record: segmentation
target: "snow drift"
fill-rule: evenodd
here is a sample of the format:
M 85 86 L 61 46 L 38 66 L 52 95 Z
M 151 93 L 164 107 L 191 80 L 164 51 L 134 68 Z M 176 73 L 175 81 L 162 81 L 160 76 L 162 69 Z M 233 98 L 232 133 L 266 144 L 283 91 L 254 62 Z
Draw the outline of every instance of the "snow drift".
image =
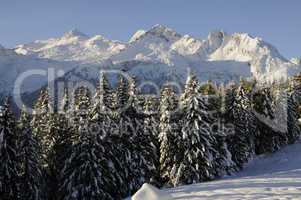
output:
M 140 190 L 135 193 L 135 195 L 130 199 L 135 200 L 172 200 L 172 198 L 169 194 L 164 192 L 149 184 L 143 184 L 143 185 Z

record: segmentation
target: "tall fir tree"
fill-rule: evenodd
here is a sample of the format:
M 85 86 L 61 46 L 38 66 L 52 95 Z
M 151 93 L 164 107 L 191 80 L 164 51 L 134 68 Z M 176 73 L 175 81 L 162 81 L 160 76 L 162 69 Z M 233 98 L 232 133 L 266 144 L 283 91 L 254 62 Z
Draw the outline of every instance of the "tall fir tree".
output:
M 42 164 L 47 175 L 48 195 L 48 199 L 57 199 L 57 192 L 60 178 L 59 174 L 62 169 L 64 161 L 69 151 L 68 146 L 70 143 L 70 137 L 71 133 L 68 121 L 64 113 L 60 112 L 57 112 L 56 106 L 54 103 L 53 95 L 49 94 L 49 90 L 42 90 L 41 94 L 36 103 L 33 117 L 32 122 L 33 133 L 37 138 L 40 148 Z M 65 104 L 67 100 L 65 94 L 62 100 Z
M 110 173 L 110 185 L 108 185 L 111 194 L 114 199 L 120 199 L 128 194 L 128 183 L 126 179 L 128 172 L 125 163 L 123 153 L 123 149 L 121 149 L 121 144 L 122 140 L 120 140 L 119 133 L 120 130 L 116 121 L 116 118 L 111 115 L 113 111 L 111 105 L 109 108 L 109 98 L 112 96 L 110 87 L 108 81 L 103 73 L 100 77 L 100 83 L 96 93 L 93 100 L 94 100 L 91 111 L 90 115 L 92 126 L 96 127 L 97 136 L 96 138 L 99 143 L 103 146 L 105 150 L 103 155 L 107 160 Z
M 127 81 L 123 75 L 120 75 L 119 78 L 117 89 L 116 93 L 117 99 L 118 102 L 116 103 L 117 107 L 117 109 L 122 110 L 126 109 L 126 106 L 127 108 L 129 102 L 128 85 Z
M 207 104 L 208 112 L 209 117 L 208 118 L 207 123 L 210 124 L 210 133 L 214 138 L 213 149 L 215 150 L 213 155 L 214 155 L 213 167 L 214 169 L 214 177 L 221 177 L 227 174 L 231 174 L 234 170 L 235 165 L 232 159 L 232 155 L 230 151 L 227 143 L 227 139 L 230 127 L 225 122 L 223 119 L 222 106 L 223 91 L 219 90 L 216 85 L 213 85 L 213 83 L 209 82 L 207 88 L 209 88 L 206 93 L 206 90 L 202 92 L 208 100 L 204 102 Z
M 152 141 L 150 136 L 145 134 L 143 128 L 144 118 L 144 114 L 140 111 L 142 110 L 139 106 L 138 91 L 137 91 L 135 78 L 131 78 L 129 81 L 128 94 L 129 98 L 128 103 L 125 110 L 121 111 L 121 120 L 122 124 L 121 127 L 125 127 L 121 134 L 124 142 L 123 148 L 128 149 L 129 153 L 131 153 L 126 156 L 131 156 L 125 160 L 129 169 L 129 191 L 134 192 L 140 188 L 144 182 L 150 182 L 155 175 L 156 167 L 155 162 L 156 164 L 155 146 Z
M 108 187 L 111 181 L 108 177 L 109 172 L 108 163 L 105 156 L 105 148 L 100 144 L 95 132 L 90 130 L 89 123 L 88 112 L 84 112 L 83 109 L 88 107 L 89 103 L 87 96 L 83 96 L 78 103 L 80 109 L 78 130 L 79 141 L 73 145 L 72 153 L 65 163 L 65 165 L 62 171 L 62 185 L 60 191 L 61 196 L 60 199 L 65 200 L 93 200 L 104 199 L 108 200 L 113 198 L 110 194 Z
M 21 115 L 18 125 L 18 129 L 20 134 L 20 138 L 19 157 L 21 162 L 20 175 L 20 200 L 46 200 L 45 177 L 42 167 L 40 162 L 39 149 L 38 143 L 36 138 L 33 134 L 30 124 L 30 117 L 26 110 L 23 108 Z
M 48 89 L 46 89 L 41 91 L 40 95 L 34 107 L 33 117 L 31 122 L 31 126 L 33 131 L 34 136 L 36 137 L 40 146 L 39 149 L 41 153 L 41 158 L 42 164 L 44 168 L 48 168 L 48 156 L 51 150 L 53 143 L 53 139 L 51 135 L 49 133 L 49 119 L 51 115 L 52 111 L 50 107 L 49 96 Z
M 151 145 L 153 146 L 151 154 L 152 155 L 154 156 L 155 166 L 156 170 L 154 176 L 151 181 L 152 185 L 160 186 L 160 171 L 159 173 L 160 165 L 159 159 L 160 155 L 159 134 L 159 120 L 158 116 L 159 112 L 158 106 L 159 107 L 158 103 L 159 103 L 157 98 L 150 96 L 146 97 L 145 96 L 144 106 L 143 104 L 144 110 L 144 115 L 145 113 L 143 128 L 145 138 L 146 137 L 148 137 L 148 140 L 151 141 Z
M 239 87 L 234 87 L 230 86 L 226 91 L 225 98 L 225 111 L 223 117 L 226 123 L 233 125 L 229 131 L 231 132 L 228 136 L 228 146 L 230 151 L 232 155 L 232 159 L 236 165 L 236 170 L 240 170 L 246 162 L 250 159 L 254 151 L 253 144 L 252 125 L 251 127 L 252 119 L 252 114 L 250 111 L 250 103 L 243 85 L 239 85 Z
M 287 123 L 288 131 L 288 143 L 291 144 L 295 142 L 300 138 L 301 132 L 301 81 L 301 74 L 298 74 L 290 80 L 289 84 L 289 88 L 287 92 L 288 96 L 287 100 L 287 104 L 288 120 L 287 119 L 288 125 Z
M 255 139 L 255 149 L 257 154 L 267 153 L 269 152 L 273 152 L 281 148 L 281 133 L 276 130 L 275 130 L 273 122 L 274 118 L 275 118 L 274 113 L 274 103 L 272 93 L 270 88 L 261 88 L 255 93 L 253 102 L 254 106 L 254 110 L 256 111 L 256 123 L 257 125 Z
M 0 107 L 0 200 L 19 200 L 19 169 L 20 163 L 18 159 L 18 150 L 17 146 L 18 142 L 18 137 L 16 127 L 16 122 L 14 117 L 9 107 L 10 107 L 9 100 L 7 99 L 3 107 Z
M 164 87 L 161 93 L 160 104 L 160 113 L 159 111 L 160 117 L 159 130 L 160 158 L 160 172 L 162 179 L 163 184 L 174 185 L 178 185 L 176 172 L 180 162 L 183 159 L 181 154 L 179 152 L 179 147 L 181 146 L 182 140 L 180 135 L 180 131 L 178 126 L 179 120 L 177 117 L 176 113 L 178 106 L 178 101 L 176 95 L 171 87 Z
M 214 135 L 212 135 L 211 127 L 212 123 L 211 116 L 209 112 L 208 114 L 209 109 L 206 103 L 206 99 L 201 95 L 198 82 L 196 76 L 190 75 L 187 80 L 184 92 L 181 98 L 181 108 L 183 111 L 183 124 L 182 133 L 184 147 L 181 151 L 184 155 L 178 170 L 177 175 L 178 182 L 182 184 L 189 184 L 193 183 L 200 182 L 212 179 L 214 175 L 214 156 L 216 152 L 214 148 L 215 140 Z
M 292 91 L 287 93 L 287 129 L 288 133 L 287 138 L 289 144 L 293 144 L 294 143 L 300 138 L 301 130 L 300 123 L 298 119 L 300 119 L 300 115 L 301 116 L 299 111 L 300 101 L 297 99 L 300 98 L 300 91 L 299 91 L 301 88 L 297 87 Z
M 93 104 L 91 112 L 91 117 L 96 119 L 94 120 L 96 120 L 101 118 L 103 113 L 109 113 L 112 108 L 112 90 L 108 80 L 105 74 L 105 73 L 102 72 L 100 75 L 99 82 L 98 86 L 96 90 L 96 93 L 93 98 Z
M 53 199 L 58 199 L 59 193 L 59 186 L 62 178 L 61 176 L 61 172 L 63 169 L 65 160 L 70 157 L 72 150 L 72 145 L 76 140 L 75 135 L 75 130 L 74 125 L 70 124 L 68 117 L 71 117 L 70 103 L 68 93 L 66 89 L 61 100 L 62 102 L 61 108 L 56 112 L 51 114 L 49 118 L 49 131 L 53 139 L 53 144 L 52 148 L 49 153 L 48 158 L 48 168 L 50 176 L 51 181 L 48 185 L 52 184 L 52 191 L 50 191 L 53 195 Z

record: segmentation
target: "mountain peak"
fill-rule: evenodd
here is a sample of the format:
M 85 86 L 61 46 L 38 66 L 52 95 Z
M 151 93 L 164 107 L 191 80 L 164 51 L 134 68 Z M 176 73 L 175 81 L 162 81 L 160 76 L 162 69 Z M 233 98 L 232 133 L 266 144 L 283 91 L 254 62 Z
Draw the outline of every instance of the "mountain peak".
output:
M 89 37 L 87 35 L 79 31 L 79 30 L 75 28 L 73 29 L 68 32 L 64 34 L 64 37 Z
M 174 42 L 182 37 L 181 35 L 170 28 L 167 27 L 162 25 L 157 24 L 149 29 L 148 31 L 140 30 L 135 33 L 131 38 L 129 42 L 132 43 L 130 42 L 138 41 L 138 40 L 147 36 L 155 36 L 155 37 L 163 39 L 168 42 Z
M 157 25 L 152 26 L 150 30 L 158 31 L 162 31 L 166 30 L 173 31 L 172 29 L 166 26 L 159 24 L 155 24 Z
M 162 37 L 168 41 L 175 41 L 181 38 L 182 37 L 181 35 L 170 28 L 159 24 L 158 24 L 154 26 L 148 31 L 146 33 L 154 35 L 160 37 Z
M 0 43 L 0 49 L 4 49 L 4 45 L 3 47 Z

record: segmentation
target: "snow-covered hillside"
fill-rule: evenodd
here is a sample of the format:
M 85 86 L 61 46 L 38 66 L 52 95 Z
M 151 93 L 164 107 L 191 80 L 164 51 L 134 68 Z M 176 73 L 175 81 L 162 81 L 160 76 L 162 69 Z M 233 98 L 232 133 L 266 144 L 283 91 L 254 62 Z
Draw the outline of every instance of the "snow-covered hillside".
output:
M 44 75 L 38 75 L 41 71 L 34 71 L 33 75 L 28 74 L 27 78 L 22 82 L 21 89 L 22 92 L 30 92 L 39 89 L 43 84 L 47 83 L 47 70 L 50 68 L 54 68 L 56 70 L 60 69 L 69 70 L 73 67 L 73 64 L 69 63 L 60 62 L 48 59 L 42 59 L 30 56 L 20 55 L 14 52 L 14 50 L 2 48 L 0 46 L 0 93 L 5 94 L 12 92 L 18 77 L 21 78 L 19 75 L 23 72 L 30 70 L 43 70 L 46 74 Z
M 61 37 L 44 40 L 39 40 L 26 44 L 19 45 L 14 49 L 15 53 L 10 50 L 2 49 L 0 53 L 0 71 L 5 71 L 5 76 L 1 77 L 1 85 L 10 84 L 5 90 L 9 91 L 18 73 L 25 70 L 39 67 L 44 68 L 58 66 L 68 74 L 66 78 L 74 80 L 80 77 L 84 77 L 89 80 L 98 76 L 98 71 L 103 68 L 110 69 L 125 70 L 143 80 L 156 82 L 158 79 L 161 83 L 167 80 L 185 81 L 187 73 L 192 71 L 198 74 L 200 80 L 211 80 L 219 82 L 233 80 L 237 80 L 241 77 L 248 77 L 253 76 L 260 81 L 269 82 L 283 80 L 287 79 L 287 75 L 293 75 L 301 70 L 300 62 L 296 59 L 289 60 L 285 58 L 271 45 L 259 38 L 251 36 L 245 33 L 238 33 L 230 34 L 220 31 L 210 33 L 206 39 L 201 39 L 186 35 L 182 35 L 171 29 L 161 25 L 156 25 L 148 30 L 139 30 L 130 38 L 129 42 L 123 42 L 107 39 L 100 35 L 93 36 L 89 36 L 77 30 L 73 30 L 66 33 Z M 38 81 L 33 89 L 28 85 L 27 90 L 32 91 L 42 85 L 42 81 Z M 0 87 L 0 92 L 4 90 L 3 87 Z M 10 59 L 13 55 L 17 59 Z M 7 51 L 11 53 L 2 53 Z
M 183 200 L 198 200 L 202 199 L 211 200 L 238 200 L 245 199 L 243 200 L 266 199 L 272 200 L 281 199 L 292 199 L 296 200 L 301 199 L 301 158 L 300 154 L 301 150 L 301 142 L 286 147 L 274 154 L 261 156 L 256 158 L 246 165 L 245 169 L 236 175 L 225 178 L 221 180 L 185 186 L 164 190 L 164 192 L 172 196 L 172 199 Z M 142 200 L 142 199 L 137 198 L 134 200 Z M 149 200 L 150 199 L 144 198 L 143 200 Z

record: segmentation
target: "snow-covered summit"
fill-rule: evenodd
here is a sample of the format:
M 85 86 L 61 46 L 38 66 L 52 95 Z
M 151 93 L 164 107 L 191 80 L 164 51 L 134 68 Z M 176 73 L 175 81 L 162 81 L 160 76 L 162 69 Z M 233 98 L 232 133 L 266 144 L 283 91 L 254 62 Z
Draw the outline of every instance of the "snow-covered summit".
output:
M 170 28 L 162 25 L 157 24 L 147 31 L 143 30 L 140 30 L 135 33 L 130 40 L 130 43 L 144 38 L 145 37 L 156 37 L 164 40 L 167 42 L 174 42 L 181 38 L 181 35 Z
M 68 38 L 76 37 L 80 37 L 87 38 L 88 36 L 77 29 L 76 28 L 69 31 L 70 32 L 65 33 L 63 37 Z
M 145 35 L 153 35 L 158 37 L 163 38 L 168 42 L 173 42 L 181 38 L 181 35 L 170 28 L 167 27 L 162 25 L 156 24 L 158 25 L 153 26 L 150 30 L 145 33 Z

